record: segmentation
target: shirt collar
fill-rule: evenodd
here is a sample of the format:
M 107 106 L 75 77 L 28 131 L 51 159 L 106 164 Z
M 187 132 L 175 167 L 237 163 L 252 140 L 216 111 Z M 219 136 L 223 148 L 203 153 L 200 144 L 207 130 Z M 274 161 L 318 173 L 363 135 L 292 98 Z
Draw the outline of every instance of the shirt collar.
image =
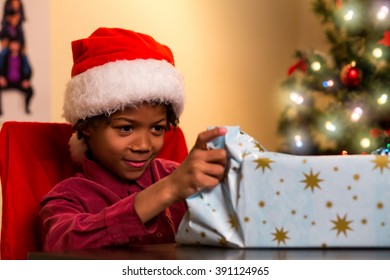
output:
M 116 193 L 121 197 L 125 197 L 128 196 L 129 186 L 137 186 L 142 189 L 146 188 L 155 182 L 152 172 L 154 161 L 151 162 L 141 177 L 136 180 L 130 181 L 126 181 L 113 175 L 113 174 L 100 164 L 84 156 L 83 169 L 85 176 L 89 179 L 110 189 Z

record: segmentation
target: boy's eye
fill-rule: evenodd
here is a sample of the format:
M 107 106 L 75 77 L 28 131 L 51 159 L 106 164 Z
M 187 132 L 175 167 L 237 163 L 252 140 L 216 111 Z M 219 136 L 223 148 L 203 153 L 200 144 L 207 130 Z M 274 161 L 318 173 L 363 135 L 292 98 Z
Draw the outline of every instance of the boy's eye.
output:
M 161 134 L 163 134 L 166 130 L 167 129 L 166 126 L 161 125 L 157 125 L 153 127 L 153 132 L 160 135 Z
M 130 125 L 126 125 L 124 126 L 120 126 L 116 128 L 122 133 L 128 133 L 133 131 L 133 127 Z

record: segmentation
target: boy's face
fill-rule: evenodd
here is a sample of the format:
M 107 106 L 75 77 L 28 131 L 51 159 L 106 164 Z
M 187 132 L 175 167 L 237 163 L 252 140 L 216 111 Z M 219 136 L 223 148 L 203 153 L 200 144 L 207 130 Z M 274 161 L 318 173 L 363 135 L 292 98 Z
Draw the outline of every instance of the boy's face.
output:
M 84 131 L 84 134 L 88 136 L 91 149 L 96 160 L 117 176 L 126 180 L 134 180 L 139 178 L 144 172 L 150 163 L 156 156 L 163 146 L 164 138 L 164 133 L 167 127 L 166 105 L 157 105 L 141 104 L 137 109 L 130 108 L 123 111 L 112 114 L 110 123 L 100 122 L 98 126 L 89 128 Z

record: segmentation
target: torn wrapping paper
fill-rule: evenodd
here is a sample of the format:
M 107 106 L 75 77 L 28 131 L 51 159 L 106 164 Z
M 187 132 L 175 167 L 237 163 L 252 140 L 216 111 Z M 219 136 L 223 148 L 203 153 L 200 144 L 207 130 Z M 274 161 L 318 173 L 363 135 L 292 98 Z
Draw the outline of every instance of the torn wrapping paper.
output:
M 180 244 L 198 244 L 244 248 L 297 247 L 327 248 L 334 247 L 390 247 L 390 160 L 388 156 L 378 155 L 320 156 L 296 156 L 266 151 L 257 141 L 236 127 L 228 127 L 228 133 L 209 144 L 211 148 L 225 148 L 228 153 L 228 161 L 227 174 L 223 182 L 213 189 L 203 191 L 187 199 L 188 210 L 182 221 L 175 239 Z

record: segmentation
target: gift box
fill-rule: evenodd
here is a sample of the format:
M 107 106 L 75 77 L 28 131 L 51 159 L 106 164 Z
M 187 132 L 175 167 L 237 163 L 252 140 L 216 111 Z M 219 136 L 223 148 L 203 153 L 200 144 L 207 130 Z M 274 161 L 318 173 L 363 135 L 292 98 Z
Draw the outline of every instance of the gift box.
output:
M 181 223 L 176 238 L 177 243 L 247 248 L 268 248 L 279 247 L 290 248 L 375 247 L 390 247 L 390 161 L 388 156 L 384 155 L 297 156 L 267 151 L 261 144 L 237 127 L 227 127 L 227 134 L 210 143 L 210 148 L 225 148 L 228 154 L 228 164 L 225 177 L 219 185 L 210 190 L 205 190 L 187 199 L 188 210 Z

